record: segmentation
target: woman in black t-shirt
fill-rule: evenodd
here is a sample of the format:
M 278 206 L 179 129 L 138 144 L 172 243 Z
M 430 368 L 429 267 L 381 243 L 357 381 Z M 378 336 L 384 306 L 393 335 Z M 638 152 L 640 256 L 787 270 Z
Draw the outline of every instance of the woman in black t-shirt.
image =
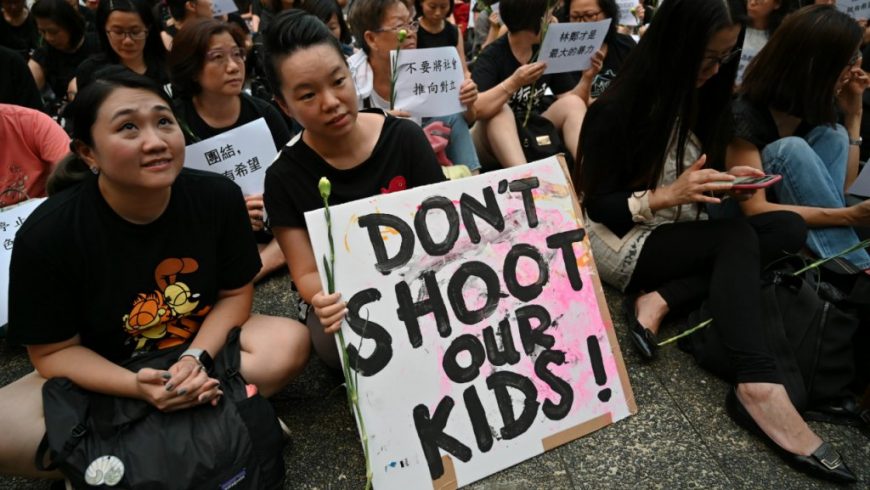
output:
M 45 45 L 36 50 L 28 64 L 39 89 L 42 90 L 47 84 L 54 93 L 54 97 L 59 101 L 66 98 L 77 67 L 97 49 L 95 40 L 85 35 L 84 21 L 72 6 L 64 0 L 40 0 L 33 5 L 32 12 L 39 31 L 42 35 Z
M 183 127 L 187 144 L 212 137 L 263 117 L 270 130 L 276 149 L 283 147 L 290 138 L 290 132 L 277 110 L 268 103 L 250 96 L 242 92 L 245 76 L 245 37 L 238 28 L 214 19 L 195 21 L 189 24 L 175 37 L 172 51 L 169 58 L 169 68 L 176 94 L 176 112 Z M 252 228 L 257 232 L 263 266 L 257 276 L 255 282 L 284 265 L 285 261 L 277 242 L 264 229 L 263 196 L 259 194 L 246 196 Z
M 65 377 L 86 390 L 107 395 L 140 399 L 166 412 L 217 403 L 223 392 L 208 369 L 234 327 L 241 326 L 241 373 L 264 397 L 276 393 L 305 365 L 310 347 L 306 327 L 290 319 L 251 315 L 253 288 L 251 281 L 260 265 L 239 187 L 220 175 L 184 169 L 184 140 L 165 95 L 151 80 L 118 68 L 84 89 L 66 112 L 72 122 L 75 154 L 62 163 L 49 185 L 51 197 L 37 208 L 18 230 L 10 268 L 9 342 L 26 345 L 36 371 L 0 389 L 0 434 L 0 473 L 56 478 L 57 474 L 36 471 L 33 455 L 45 431 L 40 390 L 46 378 Z M 166 370 L 145 368 L 133 373 L 120 364 L 136 356 L 160 352 L 177 360 Z
M 458 27 L 447 19 L 452 16 L 454 5 L 454 0 L 415 0 L 415 9 L 419 24 L 417 35 L 417 48 L 428 48 L 453 46 L 457 49 L 466 77 L 470 76 L 466 63 L 464 43 Z
M 321 283 L 304 219 L 304 212 L 321 208 L 323 204 L 318 189 L 319 178 L 326 176 L 333 184 L 329 203 L 338 204 L 379 194 L 443 181 L 444 177 L 433 152 L 421 129 L 411 121 L 387 116 L 382 111 L 358 113 L 356 92 L 349 69 L 338 42 L 320 20 L 300 11 L 287 11 L 278 15 L 267 29 L 264 38 L 266 73 L 271 86 L 276 88 L 275 98 L 286 113 L 303 126 L 304 130 L 283 149 L 273 165 L 267 170 L 265 200 L 270 222 L 286 258 L 295 284 L 302 299 L 314 307 L 316 315 L 308 315 L 307 323 L 318 355 L 331 367 L 338 368 L 340 364 L 333 334 L 339 329 L 346 308 L 339 292 L 327 296 Z
M 2 9 L 2 17 L 0 17 L 0 45 L 15 50 L 26 60 L 30 57 L 31 51 L 37 48 L 39 40 L 39 36 L 36 25 L 30 11 L 26 6 L 26 0 L 1 0 L 0 5 Z

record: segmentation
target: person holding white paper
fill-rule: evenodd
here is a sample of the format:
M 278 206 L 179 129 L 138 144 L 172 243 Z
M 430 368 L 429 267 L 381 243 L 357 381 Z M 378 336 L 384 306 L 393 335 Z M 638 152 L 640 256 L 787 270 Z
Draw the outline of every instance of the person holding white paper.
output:
M 242 90 L 245 78 L 245 60 L 244 37 L 241 32 L 228 24 L 215 19 L 204 19 L 191 23 L 176 36 L 172 53 L 169 58 L 169 70 L 177 95 L 175 102 L 176 114 L 183 126 L 187 144 L 210 138 L 261 118 L 265 119 L 276 148 L 282 148 L 292 136 L 278 110 L 267 102 L 246 94 Z M 265 214 L 262 194 L 245 196 L 252 227 L 256 233 L 263 266 L 255 278 L 255 283 L 285 264 L 284 258 L 276 241 L 265 229 Z
M 428 48 L 448 46 L 455 46 L 459 55 L 463 69 L 469 78 L 470 74 L 466 65 L 464 42 L 460 30 L 457 26 L 448 20 L 452 16 L 454 8 L 454 0 L 415 0 L 415 7 L 419 28 L 417 34 L 417 48 Z

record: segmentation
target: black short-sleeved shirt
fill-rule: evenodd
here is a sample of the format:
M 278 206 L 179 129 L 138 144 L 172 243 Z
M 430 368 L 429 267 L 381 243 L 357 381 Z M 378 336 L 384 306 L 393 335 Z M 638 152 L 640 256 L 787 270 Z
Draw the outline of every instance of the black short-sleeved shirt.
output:
M 319 193 L 318 183 L 321 177 L 327 177 L 331 183 L 330 204 L 340 204 L 376 195 L 425 185 L 446 180 L 422 129 L 409 120 L 386 116 L 380 136 L 369 158 L 355 167 L 344 170 L 337 169 L 326 162 L 301 139 L 304 132 L 297 135 L 281 152 L 266 174 L 264 199 L 271 226 L 276 227 L 306 228 L 304 212 L 322 208 L 323 202 Z
M 125 66 L 120 63 L 110 61 L 102 52 L 89 57 L 79 65 L 75 73 L 77 86 L 77 90 L 80 91 L 86 86 L 95 80 L 95 72 L 110 65 Z M 170 82 L 163 62 L 156 60 L 146 60 L 146 71 L 144 75 L 162 86 Z
M 444 21 L 445 27 L 438 33 L 434 34 L 426 31 L 422 25 L 418 28 L 417 35 L 417 48 L 430 48 L 450 46 L 457 46 L 459 37 L 459 32 L 457 27 L 449 22 Z
M 9 341 L 26 345 L 52 343 L 67 340 L 78 334 L 82 344 L 114 362 L 121 362 L 136 354 L 184 343 L 194 337 L 201 323 L 216 302 L 219 291 L 239 288 L 249 283 L 261 266 L 244 202 L 238 186 L 222 176 L 184 168 L 173 185 L 170 203 L 162 215 L 151 224 L 139 225 L 128 222 L 115 213 L 101 196 L 95 177 L 53 196 L 34 211 L 17 233 L 10 268 Z
M 66 96 L 69 83 L 75 77 L 78 66 L 91 55 L 99 50 L 98 43 L 93 35 L 86 34 L 82 44 L 74 53 L 65 53 L 46 44 L 33 53 L 32 59 L 42 67 L 47 85 L 52 89 L 56 98 L 60 99 Z
M 508 42 L 508 36 L 502 36 L 484 49 L 475 61 L 472 71 L 472 78 L 477 85 L 480 92 L 489 90 L 508 78 L 522 65 L 514 56 Z M 554 95 L 559 95 L 571 90 L 576 86 L 576 82 L 569 73 L 542 75 L 534 85 L 537 95 L 537 103 L 533 109 L 540 114 L 546 110 L 544 97 L 541 96 L 547 88 L 551 89 Z M 531 93 L 531 84 L 523 87 L 511 96 L 509 104 L 516 114 L 525 113 L 526 104 Z
M 781 138 L 775 121 L 769 109 L 755 105 L 742 96 L 738 96 L 732 103 L 732 112 L 734 120 L 734 136 L 745 140 L 755 145 L 760 152 L 769 144 Z M 802 121 L 792 136 L 804 137 L 813 127 Z
M 628 35 L 616 33 L 611 40 L 607 44 L 608 50 L 601 69 L 592 82 L 590 89 L 590 96 L 593 98 L 599 98 L 615 78 L 628 55 L 636 45 L 636 41 Z M 571 72 L 574 82 L 578 84 L 582 76 L 582 71 L 580 72 Z
M 45 109 L 38 89 L 31 73 L 24 59 L 15 51 L 0 46 L 0 84 L 0 103 L 18 105 L 44 111 Z
M 0 45 L 4 46 L 17 52 L 24 57 L 25 60 L 29 59 L 31 51 L 38 47 L 39 39 L 39 34 L 34 19 L 32 15 L 28 15 L 27 19 L 19 26 L 14 26 L 8 23 L 2 15 L 0 15 Z
M 198 114 L 191 98 L 180 98 L 175 100 L 176 116 L 183 119 L 193 134 L 192 135 L 185 131 L 186 144 L 190 144 L 213 137 L 253 121 L 260 118 L 264 118 L 270 130 L 276 149 L 280 149 L 291 139 L 291 134 L 280 113 L 266 101 L 241 93 L 241 109 L 238 119 L 230 126 L 222 128 L 215 128 L 208 125 Z

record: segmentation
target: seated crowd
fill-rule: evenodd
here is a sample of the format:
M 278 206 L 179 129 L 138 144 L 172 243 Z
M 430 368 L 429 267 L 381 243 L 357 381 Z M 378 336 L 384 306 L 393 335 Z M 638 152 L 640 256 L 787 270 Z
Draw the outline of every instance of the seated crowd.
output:
M 864 49 L 870 49 L 870 21 L 853 19 L 830 5 L 796 0 L 673 0 L 639 2 L 630 28 L 613 0 L 501 0 L 497 14 L 481 0 L 473 11 L 461 0 L 306 0 L 236 1 L 238 12 L 214 16 L 212 0 L 35 0 L 2 0 L 0 31 L 0 208 L 50 195 L 18 231 L 11 261 L 8 342 L 25 345 L 36 371 L 0 389 L 0 473 L 52 478 L 60 475 L 36 470 L 33 455 L 45 430 L 40 389 L 47 378 L 64 377 L 91 391 L 144 400 L 164 411 L 217 402 L 223 391 L 186 350 L 159 380 L 129 372 L 120 365 L 138 354 L 180 344 L 216 357 L 232 327 L 241 326 L 241 373 L 266 396 L 279 392 L 307 363 L 311 347 L 330 368 L 342 367 L 334 339 L 347 310 L 341 294 L 324 291 L 303 213 L 323 207 L 317 181 L 329 177 L 333 205 L 524 163 L 563 152 L 584 211 L 597 269 L 605 282 L 626 293 L 625 314 L 633 346 L 645 361 L 656 358 L 659 332 L 669 313 L 684 315 L 705 301 L 728 354 L 733 388 L 727 396 L 730 415 L 770 442 L 790 464 L 817 476 L 847 483 L 856 479 L 833 447 L 814 433 L 790 395 L 763 332 L 762 272 L 791 253 L 825 259 L 858 244 L 870 228 L 870 202 L 847 194 L 860 173 L 865 92 L 870 80 L 862 68 Z M 391 51 L 455 46 L 465 79 L 456 92 L 463 111 L 440 117 L 419 117 L 392 103 Z M 184 168 L 185 147 L 264 118 L 278 154 L 265 174 L 264 193 L 247 195 L 223 176 Z M 544 18 L 552 22 L 612 21 L 589 70 L 545 75 L 546 63 L 537 60 Z M 299 320 L 251 314 L 253 283 L 287 267 L 303 304 Z M 156 291 L 162 298 L 175 283 L 188 288 L 184 302 L 163 313 L 176 325 L 162 333 L 133 321 L 131 301 Z M 859 248 L 842 257 L 840 273 L 851 283 L 870 279 L 870 254 Z M 766 190 L 734 189 L 734 179 L 779 174 L 783 180 Z M 534 130 L 553 138 L 548 149 L 536 144 Z M 447 137 L 446 147 L 434 148 L 439 131 Z M 866 390 L 867 379 L 858 377 L 853 386 Z

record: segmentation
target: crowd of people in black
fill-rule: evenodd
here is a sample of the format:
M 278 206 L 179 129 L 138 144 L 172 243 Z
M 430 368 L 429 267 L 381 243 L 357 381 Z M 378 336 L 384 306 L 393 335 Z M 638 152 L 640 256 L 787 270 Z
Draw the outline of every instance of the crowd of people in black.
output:
M 36 372 L 0 389 L 0 474 L 58 477 L 35 469 L 32 457 L 45 430 L 40 389 L 47 378 L 64 377 L 93 392 L 144 400 L 165 412 L 219 402 L 222 388 L 203 366 L 222 349 L 229 330 L 241 325 L 241 373 L 266 396 L 277 392 L 302 370 L 313 348 L 329 367 L 341 368 L 334 336 L 347 310 L 340 292 L 328 294 L 321 282 L 303 214 L 323 206 L 317 183 L 325 175 L 331 182 L 330 202 L 337 204 L 528 162 L 540 156 L 527 140 L 536 127 L 555 139 L 554 150 L 568 157 L 598 271 L 605 282 L 627 293 L 625 314 L 634 348 L 647 360 L 655 359 L 660 329 L 669 314 L 683 315 L 705 301 L 732 368 L 729 414 L 770 443 L 791 465 L 820 477 L 844 483 L 857 479 L 836 451 L 812 430 L 782 377 L 775 352 L 763 334 L 763 270 L 793 254 L 825 259 L 854 248 L 837 260 L 840 285 L 870 281 L 870 254 L 857 246 L 870 226 L 870 203 L 846 192 L 858 178 L 864 153 L 865 49 L 870 49 L 870 23 L 837 10 L 832 1 L 764 0 L 645 0 L 633 8 L 630 28 L 613 0 L 501 0 L 497 12 L 480 0 L 475 8 L 456 0 L 235 0 L 236 12 L 215 17 L 212 0 L 35 0 L 3 0 L 0 33 L 0 208 L 49 195 L 17 232 L 10 270 L 8 342 L 26 346 Z M 465 111 L 434 118 L 418 118 L 391 103 L 391 50 L 454 46 L 463 64 L 464 81 L 456 94 Z M 263 118 L 279 154 L 266 172 L 264 194 L 247 195 L 223 176 L 184 168 L 185 147 Z M 613 21 L 588 70 L 545 75 L 546 63 L 536 60 L 543 18 L 556 22 Z M 250 314 L 254 283 L 287 266 L 304 305 L 298 320 Z M 137 355 L 167 348 L 180 348 L 177 361 L 166 371 L 130 372 L 121 365 Z M 855 402 L 866 389 L 868 373 L 859 371 L 851 382 L 853 400 L 824 400 L 836 410 L 862 413 Z M 782 179 L 766 190 L 734 185 L 736 180 L 769 175 Z M 447 148 L 436 154 L 427 126 L 449 127 Z M 467 169 L 452 173 L 444 162 Z M 870 318 L 860 324 L 865 340 Z

